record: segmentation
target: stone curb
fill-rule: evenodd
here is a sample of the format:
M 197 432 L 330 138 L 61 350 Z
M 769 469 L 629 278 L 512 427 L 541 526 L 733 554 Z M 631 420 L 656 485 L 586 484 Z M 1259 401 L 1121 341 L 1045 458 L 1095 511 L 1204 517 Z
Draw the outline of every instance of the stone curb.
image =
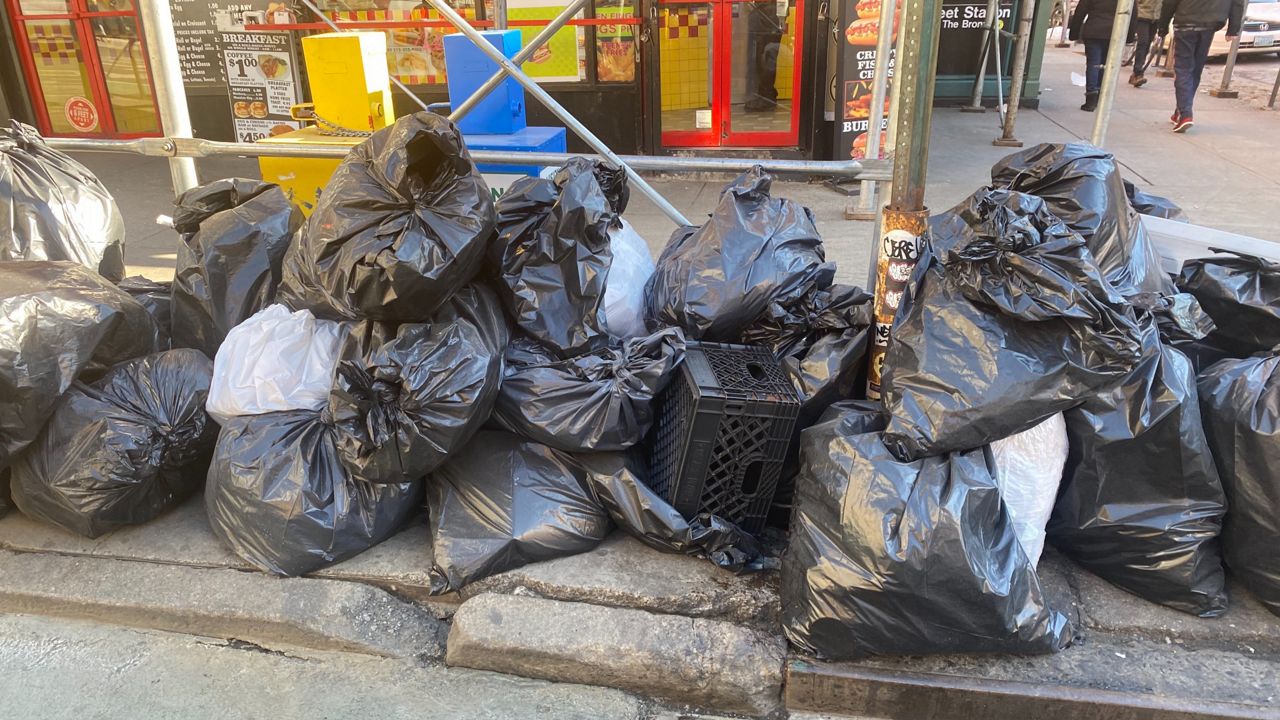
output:
M 88 619 L 108 623 L 238 640 L 266 646 L 282 644 L 391 657 L 440 658 L 443 654 L 446 626 L 422 608 L 400 600 L 385 591 L 358 583 L 316 579 L 278 578 L 255 572 L 190 568 L 149 563 L 0 551 L 0 612 Z

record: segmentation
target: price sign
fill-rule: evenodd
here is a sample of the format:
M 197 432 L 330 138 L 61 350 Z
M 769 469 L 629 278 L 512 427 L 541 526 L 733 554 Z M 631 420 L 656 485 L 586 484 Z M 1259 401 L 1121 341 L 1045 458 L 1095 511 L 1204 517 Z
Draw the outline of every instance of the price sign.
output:
M 295 58 L 287 33 L 259 32 L 225 32 L 220 35 L 222 68 L 227 81 L 236 138 L 238 142 L 255 142 L 266 137 L 298 129 L 300 123 L 291 119 L 290 109 L 298 100 L 298 78 Z

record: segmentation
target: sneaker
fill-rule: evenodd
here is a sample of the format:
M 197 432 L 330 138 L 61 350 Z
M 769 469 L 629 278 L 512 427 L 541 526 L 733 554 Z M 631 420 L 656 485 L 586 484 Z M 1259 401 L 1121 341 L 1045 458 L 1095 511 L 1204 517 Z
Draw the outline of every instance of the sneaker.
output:
M 1137 88 L 1144 86 L 1148 81 L 1144 74 L 1134 74 L 1130 79 L 1130 84 Z
M 1173 132 L 1178 133 L 1184 133 L 1194 125 L 1192 116 L 1188 115 L 1184 116 L 1180 116 L 1173 128 Z
M 1170 119 L 1171 124 L 1176 126 L 1180 122 L 1181 118 L 1181 114 L 1179 110 L 1175 110 L 1171 116 Z

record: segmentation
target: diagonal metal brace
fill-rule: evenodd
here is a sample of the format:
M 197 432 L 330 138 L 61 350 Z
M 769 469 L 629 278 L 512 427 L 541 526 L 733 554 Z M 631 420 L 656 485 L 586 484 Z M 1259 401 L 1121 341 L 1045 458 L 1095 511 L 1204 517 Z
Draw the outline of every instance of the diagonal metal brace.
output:
M 597 153 L 623 169 L 631 182 L 638 189 L 677 225 L 682 227 L 691 225 L 687 218 L 620 158 L 604 143 L 500 51 L 486 40 L 480 33 L 443 0 L 425 0 L 456 28 L 466 36 L 483 52 L 525 88 L 527 92 L 540 102 Z
M 511 61 L 513 65 L 518 66 L 531 57 L 537 49 L 547 43 L 555 33 L 562 28 L 590 2 L 590 0 L 574 0 L 518 52 Z M 452 111 L 448 118 L 455 124 L 477 105 L 504 80 L 507 74 L 505 67 L 503 66 L 469 97 Z

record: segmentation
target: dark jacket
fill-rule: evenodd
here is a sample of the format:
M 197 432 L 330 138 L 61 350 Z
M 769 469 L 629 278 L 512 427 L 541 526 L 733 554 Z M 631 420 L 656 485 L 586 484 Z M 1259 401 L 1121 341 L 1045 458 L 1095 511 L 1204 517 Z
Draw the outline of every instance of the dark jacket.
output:
M 1110 39 L 1113 25 L 1116 6 L 1115 0 L 1080 0 L 1069 20 L 1069 26 L 1070 39 L 1078 41 L 1097 40 L 1106 41 Z
M 1175 28 L 1191 30 L 1209 30 L 1216 31 L 1227 24 L 1229 36 L 1239 34 L 1247 0 L 1164 0 L 1159 27 L 1161 34 L 1167 34 L 1171 21 Z

